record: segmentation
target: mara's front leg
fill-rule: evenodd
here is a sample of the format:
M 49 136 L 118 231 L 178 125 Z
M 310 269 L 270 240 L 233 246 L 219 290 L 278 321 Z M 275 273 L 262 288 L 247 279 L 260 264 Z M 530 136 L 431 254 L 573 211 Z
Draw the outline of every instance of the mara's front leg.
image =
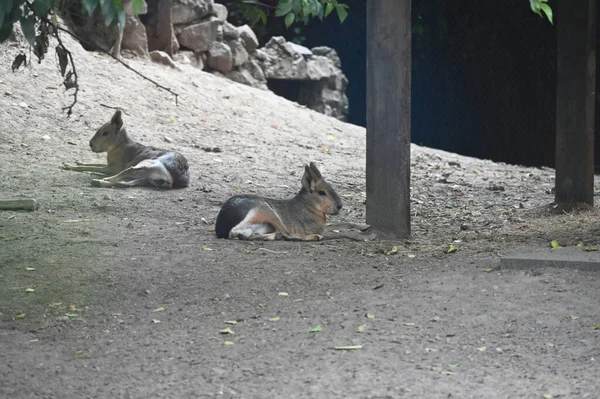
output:
M 284 240 L 293 241 L 320 241 L 324 239 L 323 235 L 318 234 L 296 235 L 287 235 L 283 234 L 282 237 Z
M 105 175 L 111 175 L 111 170 L 108 165 L 102 164 L 85 164 L 87 163 L 76 162 L 76 165 L 66 164 L 68 163 L 63 163 L 62 168 L 66 170 L 76 171 L 81 172 L 93 172 Z

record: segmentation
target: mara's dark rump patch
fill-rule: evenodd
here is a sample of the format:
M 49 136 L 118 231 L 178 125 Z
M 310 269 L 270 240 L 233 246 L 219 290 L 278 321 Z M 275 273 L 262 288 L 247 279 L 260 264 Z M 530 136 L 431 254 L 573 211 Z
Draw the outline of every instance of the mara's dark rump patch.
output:
M 230 197 L 223 205 L 220 210 L 216 220 L 215 231 L 217 238 L 228 238 L 230 230 L 241 222 L 256 205 L 256 200 L 260 197 L 244 195 Z
M 172 187 L 175 188 L 183 188 L 188 186 L 190 178 L 188 164 L 186 159 L 183 155 L 173 152 L 168 152 L 158 158 L 165 167 L 170 174 L 173 180 Z

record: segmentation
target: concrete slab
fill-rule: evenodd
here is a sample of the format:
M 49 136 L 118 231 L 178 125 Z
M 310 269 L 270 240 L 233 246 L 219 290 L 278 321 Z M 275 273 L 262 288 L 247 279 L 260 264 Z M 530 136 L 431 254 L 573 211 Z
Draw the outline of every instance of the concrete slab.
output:
M 589 271 L 600 271 L 600 251 L 586 251 L 581 247 L 566 247 L 555 249 L 550 248 L 536 249 L 531 251 L 509 254 L 501 259 L 501 267 L 509 269 L 531 269 L 551 267 L 575 269 Z

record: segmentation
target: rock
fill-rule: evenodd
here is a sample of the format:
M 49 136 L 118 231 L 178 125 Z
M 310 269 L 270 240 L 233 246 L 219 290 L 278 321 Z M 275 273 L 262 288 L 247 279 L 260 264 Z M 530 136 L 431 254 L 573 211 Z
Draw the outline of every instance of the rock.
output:
M 239 66 L 243 64 L 247 61 L 249 56 L 241 41 L 235 40 L 237 41 L 232 41 L 227 43 L 231 50 L 233 61 L 233 67 Z
M 130 50 L 139 55 L 147 58 L 149 54 L 148 49 L 148 41 L 145 27 L 141 22 L 137 16 L 126 15 L 126 25 L 123 34 L 121 48 L 124 49 Z
M 240 38 L 240 34 L 237 28 L 232 24 L 226 21 L 225 21 L 222 26 L 223 26 L 223 38 L 225 41 L 229 41 L 236 40 Z
M 265 53 L 263 49 L 257 49 L 252 55 L 254 56 L 252 57 L 260 61 L 265 61 L 267 58 L 267 54 Z
M 231 71 L 233 67 L 233 60 L 232 53 L 230 48 L 227 44 L 219 42 L 214 42 L 208 52 L 208 66 L 212 69 L 219 72 L 225 74 Z
M 213 4 L 213 9 L 216 16 L 221 22 L 225 22 L 227 20 L 228 14 L 228 10 L 225 5 L 217 3 Z
M 171 20 L 174 25 L 187 24 L 191 22 L 199 20 L 214 13 L 214 0 L 171 0 L 173 1 L 171 9 Z
M 339 69 L 341 68 L 341 62 L 336 50 L 325 46 L 321 46 L 317 47 L 314 47 L 312 50 L 313 54 L 326 57 L 332 61 L 334 66 Z
M 149 54 L 152 61 L 164 64 L 172 67 L 176 69 L 179 69 L 169 55 L 165 52 L 157 50 L 154 50 Z
M 192 59 L 195 59 L 195 54 L 191 51 L 184 51 L 174 54 L 173 59 L 179 64 L 191 65 L 192 63 Z
M 257 49 L 259 45 L 258 39 L 256 35 L 252 29 L 248 25 L 244 25 L 237 28 L 237 29 L 246 49 L 249 53 L 253 53 Z
M 221 25 L 220 23 L 217 29 L 217 36 L 216 41 L 219 42 L 223 42 L 224 40 L 224 31 L 222 23 Z
M 295 48 L 282 37 L 272 37 L 265 46 L 263 51 L 267 58 L 262 63 L 263 68 L 266 78 L 271 79 L 294 80 L 305 80 L 308 78 L 307 69 L 307 63 L 303 55 L 295 51 Z
M 311 56 L 314 54 L 311 50 L 304 46 L 291 42 L 286 42 L 290 45 L 294 52 L 298 53 L 304 56 Z
M 249 86 L 263 90 L 268 90 L 267 82 L 262 69 L 257 60 L 250 59 L 240 67 L 228 73 L 226 77 L 236 82 Z
M 187 26 L 182 29 L 177 37 L 180 44 L 181 45 L 196 52 L 201 52 L 209 50 L 211 44 L 217 40 L 218 29 L 220 25 L 220 21 L 214 17 L 206 21 Z
M 173 54 L 177 53 L 180 49 L 180 45 L 178 41 L 174 30 L 172 30 L 172 50 Z
M 320 80 L 329 78 L 336 75 L 336 70 L 331 62 L 328 58 L 319 56 L 307 61 L 307 74 L 308 80 Z

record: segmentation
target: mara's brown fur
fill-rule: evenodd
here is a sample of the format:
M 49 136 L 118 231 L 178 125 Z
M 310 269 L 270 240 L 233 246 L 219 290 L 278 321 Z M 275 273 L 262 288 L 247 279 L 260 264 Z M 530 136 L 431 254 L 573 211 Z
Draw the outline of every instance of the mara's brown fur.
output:
M 63 168 L 75 171 L 87 171 L 97 173 L 108 176 L 101 179 L 92 179 L 92 185 L 99 187 L 129 187 L 141 185 L 168 188 L 178 188 L 187 187 L 189 183 L 189 171 L 188 163 L 185 157 L 179 153 L 141 144 L 132 140 L 123 126 L 121 110 L 117 110 L 110 121 L 101 126 L 90 141 L 91 151 L 98 153 L 107 152 L 107 164 L 90 164 L 78 162 L 74 165 L 64 164 Z
M 326 225 L 326 215 L 336 215 L 342 207 L 342 201 L 336 192 L 323 178 L 314 163 L 310 163 L 305 169 L 302 179 L 302 188 L 294 197 L 284 200 L 280 200 L 250 195 L 243 195 L 235 196 L 227 200 L 222 207 L 217 217 L 215 231 L 218 238 L 232 238 L 258 240 L 275 240 L 280 239 L 308 241 L 322 239 L 322 234 Z

